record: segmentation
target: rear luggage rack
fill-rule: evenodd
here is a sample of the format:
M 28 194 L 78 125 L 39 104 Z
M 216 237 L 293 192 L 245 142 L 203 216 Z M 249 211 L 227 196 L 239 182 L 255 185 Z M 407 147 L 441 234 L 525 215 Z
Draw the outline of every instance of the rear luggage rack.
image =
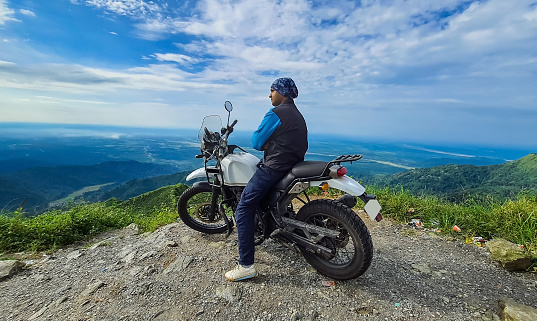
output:
M 342 155 L 338 157 L 331 161 L 329 162 L 333 164 L 338 164 L 342 162 L 350 162 L 360 160 L 362 157 L 362 155 L 356 154 L 354 155 Z
M 333 165 L 339 165 L 343 162 L 351 162 L 359 160 L 363 157 L 359 154 L 354 154 L 356 155 L 342 155 L 327 163 L 327 164 L 323 172 L 324 176 L 325 175 L 329 172 L 329 168 Z

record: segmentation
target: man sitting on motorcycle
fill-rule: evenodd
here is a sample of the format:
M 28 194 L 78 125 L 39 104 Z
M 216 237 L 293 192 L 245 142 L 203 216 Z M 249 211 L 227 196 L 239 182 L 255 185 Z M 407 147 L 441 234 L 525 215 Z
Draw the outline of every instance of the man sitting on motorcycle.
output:
M 298 96 L 298 90 L 292 78 L 278 78 L 271 85 L 269 97 L 273 107 L 265 115 L 259 127 L 254 133 L 252 139 L 252 144 L 255 149 L 265 152 L 263 158 L 257 165 L 256 171 L 241 194 L 241 198 L 236 210 L 236 219 L 238 235 L 239 257 L 239 264 L 233 269 L 225 273 L 226 280 L 237 281 L 248 279 L 256 276 L 257 272 L 254 265 L 254 250 L 255 215 L 257 207 L 270 188 L 284 177 L 293 167 L 297 163 L 303 160 L 308 147 L 307 130 L 306 122 L 294 103 L 294 99 Z

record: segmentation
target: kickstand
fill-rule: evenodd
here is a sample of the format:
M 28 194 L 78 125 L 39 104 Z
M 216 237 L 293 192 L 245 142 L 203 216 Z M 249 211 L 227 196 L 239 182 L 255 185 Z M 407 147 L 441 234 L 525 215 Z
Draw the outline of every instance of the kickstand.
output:
M 230 236 L 233 231 L 233 222 L 229 220 L 224 211 L 223 206 L 221 203 L 219 206 L 219 212 L 220 214 L 223 218 L 225 222 L 227 227 L 227 231 L 226 238 Z

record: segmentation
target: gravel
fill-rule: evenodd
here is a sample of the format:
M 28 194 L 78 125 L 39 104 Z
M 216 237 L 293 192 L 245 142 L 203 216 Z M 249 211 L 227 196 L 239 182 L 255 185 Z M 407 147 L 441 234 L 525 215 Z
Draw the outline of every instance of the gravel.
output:
M 487 250 L 454 238 L 448 238 L 385 220 L 377 224 L 364 217 L 372 236 L 375 249 L 372 265 L 364 275 L 354 280 L 335 282 L 313 270 L 299 254 L 271 239 L 256 248 L 256 264 L 260 275 L 248 281 L 235 283 L 225 281 L 223 273 L 237 263 L 237 235 L 205 235 L 192 230 L 181 223 L 168 224 L 154 232 L 139 235 L 131 228 L 104 233 L 86 244 L 77 244 L 27 262 L 26 269 L 0 283 L 0 320 L 285 320 L 499 320 L 497 309 L 499 299 L 511 298 L 520 303 L 537 308 L 537 274 L 507 272 L 490 260 Z

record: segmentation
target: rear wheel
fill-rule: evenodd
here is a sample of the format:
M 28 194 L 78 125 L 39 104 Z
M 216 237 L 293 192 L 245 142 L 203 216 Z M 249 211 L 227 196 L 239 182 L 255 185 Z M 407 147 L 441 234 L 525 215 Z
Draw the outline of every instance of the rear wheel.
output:
M 341 234 L 336 238 L 332 238 L 324 237 L 319 244 L 332 250 L 332 255 L 328 256 L 320 254 L 312 253 L 306 250 L 302 250 L 304 257 L 316 270 L 325 275 L 338 280 L 343 280 L 352 279 L 360 276 L 367 270 L 371 263 L 373 251 L 372 241 L 366 226 L 359 216 L 348 207 L 338 202 L 331 200 L 314 200 L 301 208 L 297 215 L 296 219 L 313 225 L 338 231 Z
M 222 216 L 217 210 L 213 218 L 211 220 L 211 212 L 212 204 L 216 204 L 216 207 L 222 201 L 222 197 L 219 193 L 215 203 L 213 203 L 213 194 L 212 189 L 194 186 L 187 189 L 180 197 L 177 205 L 179 216 L 184 223 L 193 229 L 203 233 L 210 234 L 222 233 L 228 229 Z M 232 216 L 233 212 L 232 209 L 224 207 L 225 215 Z

